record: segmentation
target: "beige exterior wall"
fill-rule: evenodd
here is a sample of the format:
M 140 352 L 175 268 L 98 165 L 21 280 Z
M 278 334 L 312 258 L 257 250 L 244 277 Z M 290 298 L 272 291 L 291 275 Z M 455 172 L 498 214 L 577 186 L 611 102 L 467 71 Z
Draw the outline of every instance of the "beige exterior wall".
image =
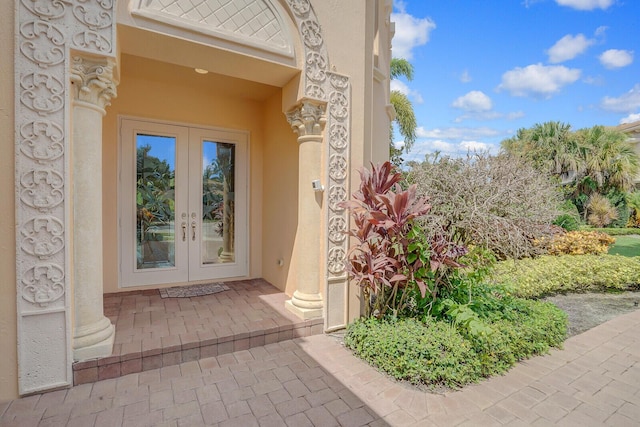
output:
M 16 397 L 18 393 L 17 382 L 17 330 L 15 259 L 15 214 L 14 191 L 14 74 L 13 62 L 8 59 L 13 58 L 14 34 L 14 7 L 3 7 L 0 16 L 0 59 L 0 94 L 0 142 L 3 153 L 0 157 L 0 181 L 2 185 L 2 202 L 0 206 L 0 240 L 0 376 L 0 401 L 8 400 Z
M 189 68 L 123 55 L 121 63 L 121 81 L 118 87 L 118 96 L 107 109 L 103 125 L 104 196 L 103 200 L 104 236 L 104 288 L 106 293 L 138 289 L 129 287 L 125 289 L 118 288 L 117 193 L 118 131 L 118 115 L 197 125 L 249 131 L 250 175 L 250 231 L 250 277 L 263 277 L 263 224 L 270 224 L 264 252 L 270 255 L 265 261 L 273 267 L 279 258 L 273 258 L 277 246 L 283 255 L 279 255 L 288 266 L 291 250 L 287 233 L 272 231 L 273 224 L 290 225 L 278 220 L 278 212 L 272 215 L 274 200 L 295 212 L 296 187 L 289 175 L 297 172 L 297 155 L 295 137 L 280 109 L 280 89 L 212 74 L 200 75 Z M 272 283 L 279 288 L 284 288 L 283 276 L 272 272 Z M 269 150 L 268 173 L 264 173 L 265 148 Z M 263 207 L 263 200 L 269 200 L 268 209 Z M 274 180 L 263 180 L 264 175 L 270 175 Z M 269 219 L 262 218 L 264 209 Z M 275 271 L 286 270 L 286 266 Z M 278 177 L 285 177 L 281 182 Z
M 293 247 L 297 222 L 298 168 L 298 144 L 296 136 L 286 121 L 281 110 L 282 96 L 278 92 L 264 103 L 264 131 L 265 137 L 263 152 L 263 179 L 262 183 L 263 203 L 262 225 L 263 235 L 262 262 L 262 277 L 278 288 L 283 289 L 289 295 L 293 294 L 295 272 L 292 268 Z

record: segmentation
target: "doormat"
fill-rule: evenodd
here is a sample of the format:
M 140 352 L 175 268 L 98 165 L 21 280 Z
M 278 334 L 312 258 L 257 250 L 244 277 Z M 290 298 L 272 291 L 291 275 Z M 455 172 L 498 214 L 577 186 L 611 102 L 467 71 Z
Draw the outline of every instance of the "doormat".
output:
M 161 298 L 185 298 L 203 296 L 229 290 L 229 287 L 223 283 L 212 283 L 208 284 L 201 284 L 185 286 L 179 286 L 160 289 L 159 290 Z

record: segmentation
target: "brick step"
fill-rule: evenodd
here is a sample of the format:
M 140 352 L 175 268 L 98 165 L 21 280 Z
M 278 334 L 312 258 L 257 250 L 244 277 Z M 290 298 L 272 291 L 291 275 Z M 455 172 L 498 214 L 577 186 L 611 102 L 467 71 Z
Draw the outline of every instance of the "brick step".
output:
M 229 290 L 211 295 L 186 298 L 161 298 L 158 290 L 136 291 L 104 295 L 105 314 L 116 327 L 115 343 L 112 354 L 106 357 L 76 362 L 72 365 L 74 385 L 84 384 L 211 357 L 302 337 L 323 333 L 323 319 L 301 320 L 284 308 L 288 296 L 261 278 L 227 283 Z

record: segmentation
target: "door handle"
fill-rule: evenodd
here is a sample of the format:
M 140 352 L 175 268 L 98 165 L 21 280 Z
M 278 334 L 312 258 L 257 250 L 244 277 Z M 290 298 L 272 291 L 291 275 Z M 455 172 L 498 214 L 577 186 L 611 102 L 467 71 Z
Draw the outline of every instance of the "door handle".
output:
M 182 240 L 185 241 L 186 241 L 187 228 L 187 224 L 186 222 L 182 222 L 181 226 L 182 228 Z
M 191 224 L 192 232 L 192 240 L 195 241 L 196 239 L 196 223 L 194 220 Z

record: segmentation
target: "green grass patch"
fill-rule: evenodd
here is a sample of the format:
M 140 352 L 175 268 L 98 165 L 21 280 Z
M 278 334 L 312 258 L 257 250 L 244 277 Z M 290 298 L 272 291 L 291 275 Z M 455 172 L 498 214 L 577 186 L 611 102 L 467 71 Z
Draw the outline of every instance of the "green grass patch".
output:
M 489 375 L 503 373 L 520 360 L 535 354 L 546 353 L 551 346 L 560 347 L 566 336 L 567 315 L 552 304 L 506 297 L 498 305 L 500 309 L 483 319 L 489 332 L 472 335 L 448 321 L 429 318 L 421 321 L 414 318 L 394 319 L 361 319 L 349 325 L 345 339 L 346 346 L 352 349 L 356 355 L 395 378 L 434 388 L 442 386 L 457 388 L 469 383 L 475 382 Z
M 631 257 L 640 256 L 640 237 L 630 236 L 617 236 L 614 245 L 609 249 L 608 253 L 612 255 L 621 255 L 627 257 Z
M 640 280 L 640 257 L 627 257 L 616 255 L 565 255 L 563 256 L 544 256 L 534 259 L 510 260 L 497 263 L 492 276 L 493 283 L 504 287 L 513 295 L 526 298 L 537 298 L 558 293 L 639 289 Z

